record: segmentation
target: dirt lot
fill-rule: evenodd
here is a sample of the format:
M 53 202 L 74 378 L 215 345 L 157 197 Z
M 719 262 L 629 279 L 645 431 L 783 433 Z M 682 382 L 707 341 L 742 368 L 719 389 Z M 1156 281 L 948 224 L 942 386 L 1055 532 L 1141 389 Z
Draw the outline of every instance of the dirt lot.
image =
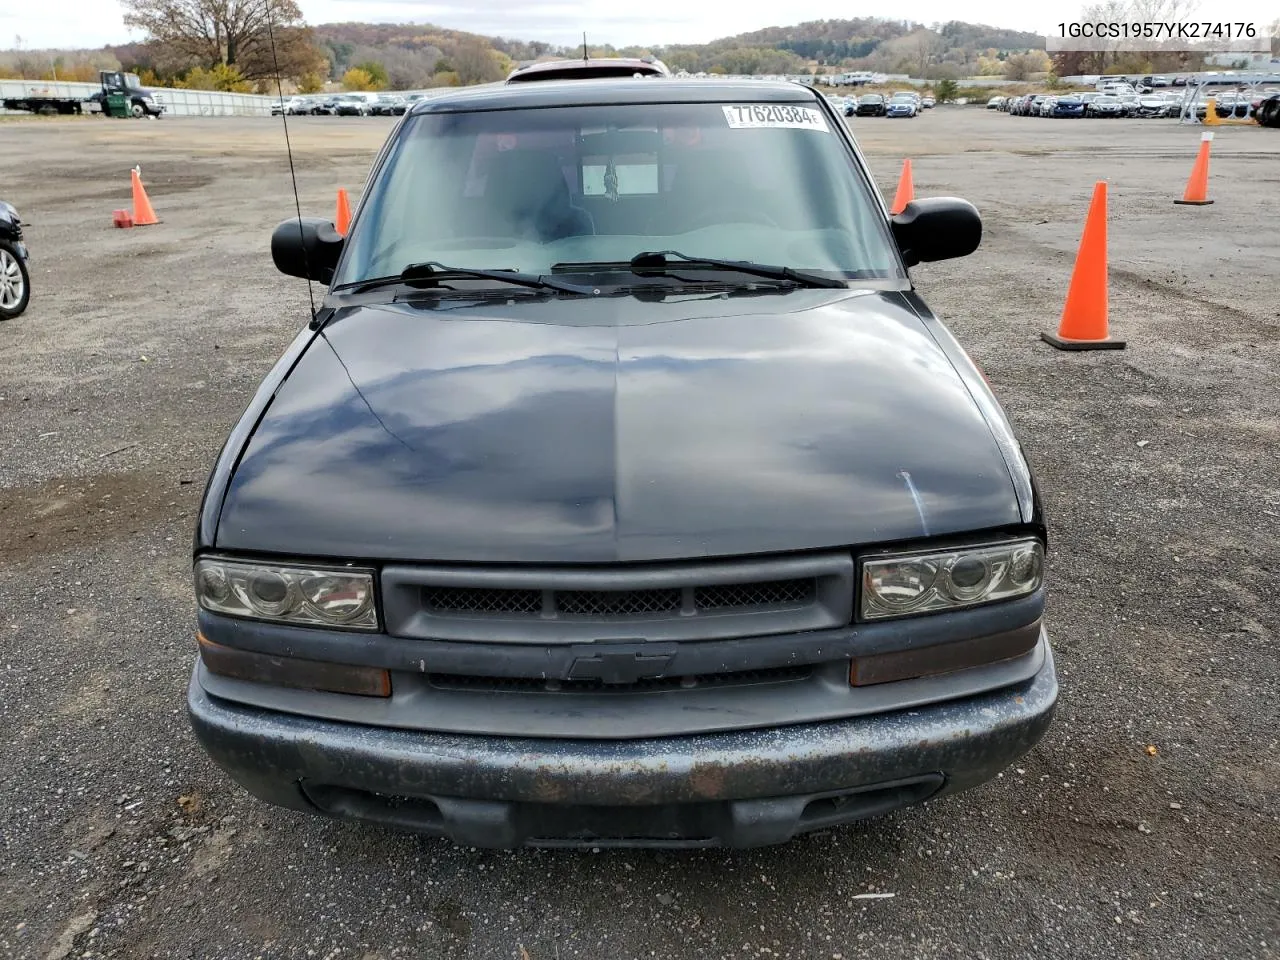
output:
M 231 786 L 199 752 L 186 724 L 183 698 L 193 651 L 188 549 L 201 486 L 220 442 L 263 373 L 305 319 L 306 285 L 273 272 L 267 235 L 294 208 L 278 120 L 7 122 L 0 125 L 0 193 L 29 219 L 36 299 L 25 317 L 0 325 L 0 853 L 0 956 L 19 958 L 641 958 L 1254 958 L 1280 955 L 1280 702 L 1275 591 L 1280 578 L 1280 266 L 1280 131 L 1226 128 L 1214 141 L 1210 207 L 1178 207 L 1200 132 L 1168 121 L 1052 121 L 941 107 L 914 121 L 857 120 L 855 130 L 890 196 L 904 155 L 914 158 L 917 194 L 960 194 L 979 205 L 989 228 L 982 250 L 967 260 L 916 268 L 916 281 L 989 376 L 1037 466 L 1052 522 L 1051 630 L 1062 678 L 1058 723 L 1025 762 L 985 788 L 882 820 L 748 854 L 484 852 L 269 810 Z M 1112 332 L 1130 341 L 1127 351 L 1061 355 L 1036 340 L 1056 324 L 1091 188 L 1098 178 L 1111 183 Z M 388 122 L 317 118 L 292 122 L 304 212 L 331 214 L 337 186 L 357 191 Z M 113 231 L 110 210 L 129 205 L 129 167 L 140 162 L 161 226 Z

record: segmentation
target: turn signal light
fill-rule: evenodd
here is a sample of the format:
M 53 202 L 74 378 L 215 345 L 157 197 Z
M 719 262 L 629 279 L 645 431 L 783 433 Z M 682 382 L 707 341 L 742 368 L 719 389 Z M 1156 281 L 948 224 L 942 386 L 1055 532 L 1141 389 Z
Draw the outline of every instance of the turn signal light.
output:
M 382 669 L 279 656 L 243 650 L 214 643 L 198 632 L 197 636 L 202 663 L 210 673 L 229 678 L 293 688 L 374 697 L 389 697 L 391 692 L 390 673 Z
M 1035 648 L 1040 636 L 1041 620 L 1007 632 L 965 640 L 953 641 L 926 647 L 853 658 L 850 667 L 850 686 L 859 687 L 942 674 L 991 664 L 1025 655 Z

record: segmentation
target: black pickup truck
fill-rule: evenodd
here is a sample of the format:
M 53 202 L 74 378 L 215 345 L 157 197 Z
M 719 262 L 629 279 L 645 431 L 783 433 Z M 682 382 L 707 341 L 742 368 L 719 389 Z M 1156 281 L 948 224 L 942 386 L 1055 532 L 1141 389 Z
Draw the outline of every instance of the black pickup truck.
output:
M 323 302 L 265 378 L 212 465 L 193 539 L 194 648 L 187 707 L 197 738 L 219 766 L 257 797 L 284 807 L 446 836 L 466 846 L 763 846 L 979 785 L 1034 747 L 1050 726 L 1059 689 L 1045 621 L 1045 521 L 1037 486 L 1010 424 L 977 368 L 916 290 L 909 267 L 973 253 L 983 234 L 978 210 L 956 197 L 919 198 L 892 216 L 843 118 L 823 95 L 794 82 L 588 76 L 454 89 L 416 103 L 388 135 L 346 235 L 325 219 L 293 217 L 276 228 L 270 250 L 280 272 L 326 284 Z

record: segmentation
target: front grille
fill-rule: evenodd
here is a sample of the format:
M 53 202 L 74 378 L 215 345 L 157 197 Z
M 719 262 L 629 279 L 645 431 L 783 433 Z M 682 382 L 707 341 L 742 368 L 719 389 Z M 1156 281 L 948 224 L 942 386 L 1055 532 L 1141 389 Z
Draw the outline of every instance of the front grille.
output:
M 424 606 L 433 611 L 450 614 L 495 614 L 538 615 L 542 608 L 542 591 L 531 590 L 493 589 L 454 587 L 431 587 L 423 590 Z
M 598 620 L 680 614 L 686 609 L 693 613 L 806 606 L 816 602 L 816 580 L 812 577 L 795 579 L 716 585 L 702 587 L 625 590 L 551 590 L 547 591 L 460 587 L 427 587 L 422 590 L 424 608 L 445 615 L 494 615 L 508 617 L 588 618 Z
M 744 607 L 769 607 L 807 605 L 813 602 L 815 597 L 815 581 L 811 578 L 741 584 L 721 585 L 698 588 L 695 592 L 695 605 L 703 609 L 714 610 Z
M 813 668 L 809 664 L 776 668 L 679 677 L 649 678 L 623 684 L 607 684 L 597 679 L 550 679 L 512 678 L 440 674 L 429 674 L 427 680 L 432 687 L 441 690 L 488 693 L 641 693 L 703 689 L 718 687 L 784 683 L 804 680 L 811 676 Z
M 565 644 L 609 640 L 684 641 L 757 636 L 835 628 L 850 624 L 855 590 L 853 561 L 850 553 L 835 551 L 804 555 L 568 566 L 520 565 L 389 565 L 382 570 L 382 596 L 387 629 L 393 636 L 431 640 L 462 640 L 509 644 Z
M 577 590 L 554 593 L 556 612 L 570 616 L 603 617 L 614 617 L 679 612 L 682 604 L 682 591 L 677 589 L 659 589 L 655 590 L 588 591 Z

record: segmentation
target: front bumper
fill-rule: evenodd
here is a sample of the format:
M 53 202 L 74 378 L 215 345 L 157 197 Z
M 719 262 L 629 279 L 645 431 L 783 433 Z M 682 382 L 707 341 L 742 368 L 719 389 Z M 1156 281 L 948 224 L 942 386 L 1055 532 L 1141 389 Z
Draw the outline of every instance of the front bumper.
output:
M 480 847 L 573 846 L 753 847 L 783 842 L 800 833 L 868 817 L 984 783 L 1035 746 L 1052 722 L 1058 690 L 1053 657 L 1047 641 L 1041 670 L 1025 683 L 979 696 L 862 718 L 714 734 L 627 740 L 542 739 L 435 734 L 326 721 L 238 705 L 209 696 L 201 686 L 202 667 L 198 661 L 188 689 L 188 714 L 201 745 L 224 771 L 257 798 L 285 807 L 448 837 L 458 844 Z

